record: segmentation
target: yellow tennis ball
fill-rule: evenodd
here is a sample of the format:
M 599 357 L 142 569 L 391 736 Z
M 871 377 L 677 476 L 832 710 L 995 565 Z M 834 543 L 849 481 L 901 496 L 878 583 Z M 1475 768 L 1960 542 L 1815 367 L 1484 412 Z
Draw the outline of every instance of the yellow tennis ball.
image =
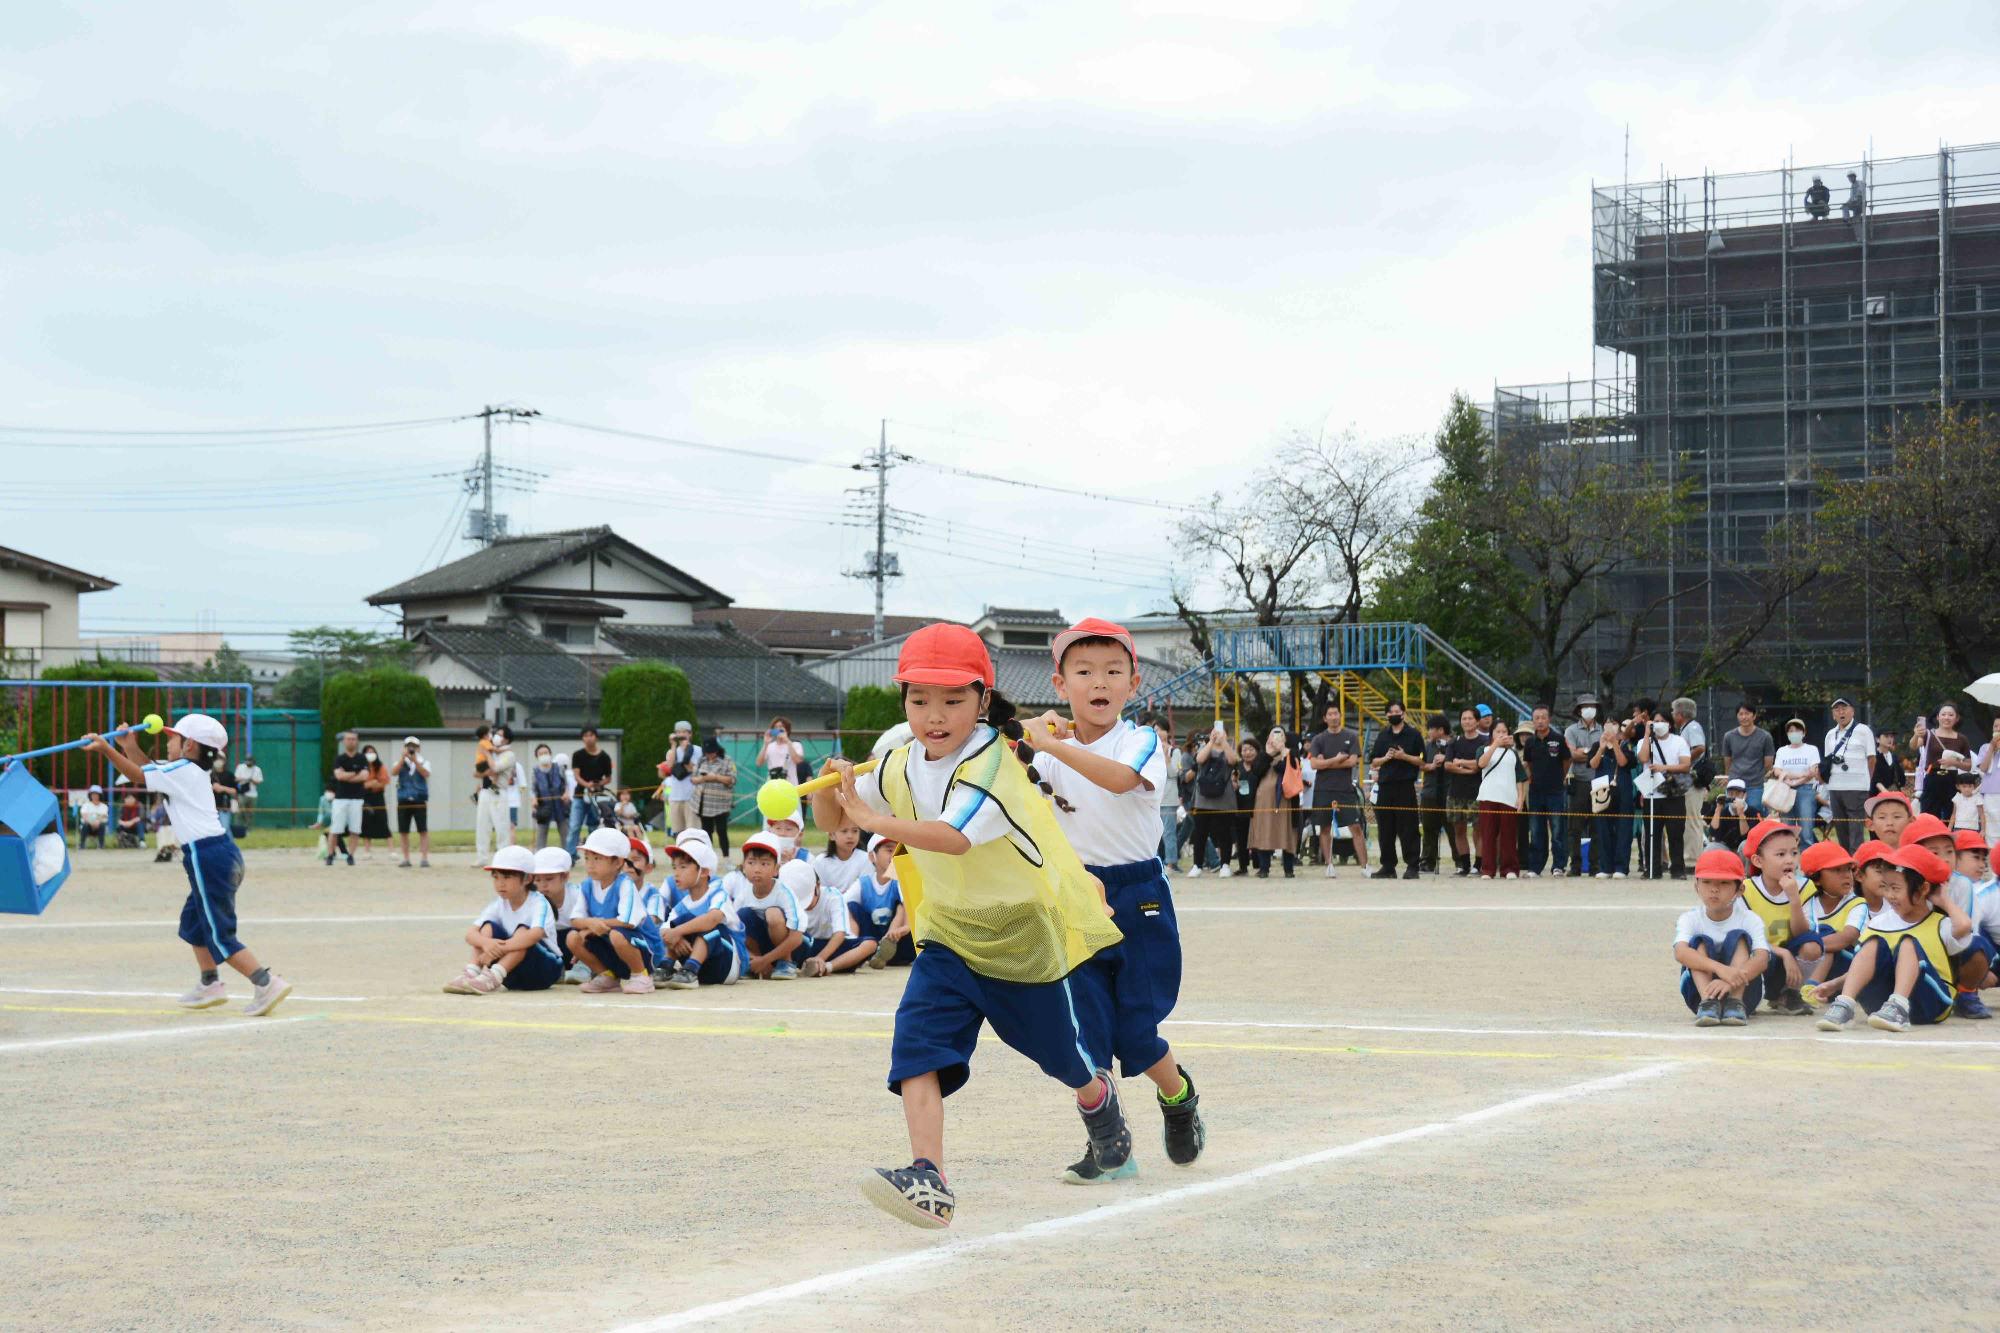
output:
M 783 779 L 771 779 L 761 786 L 757 795 L 757 806 L 767 821 L 772 821 L 797 817 L 800 810 L 800 797 L 796 785 Z
M 143 728 L 148 735 L 157 735 L 164 729 L 164 721 L 158 713 L 148 713 L 142 721 Z

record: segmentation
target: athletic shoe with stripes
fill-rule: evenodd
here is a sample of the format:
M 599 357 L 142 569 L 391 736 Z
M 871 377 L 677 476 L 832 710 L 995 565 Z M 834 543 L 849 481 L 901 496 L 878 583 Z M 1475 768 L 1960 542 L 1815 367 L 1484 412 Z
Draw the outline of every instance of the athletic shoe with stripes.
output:
M 1182 1101 L 1170 1104 L 1163 1098 L 1159 1098 L 1164 1120 L 1165 1150 L 1170 1161 L 1178 1165 L 1189 1165 L 1199 1157 L 1205 1145 L 1205 1125 L 1199 1113 L 1199 1098 L 1191 1077 L 1184 1068 L 1176 1066 L 1186 1085 L 1186 1095 Z
M 1108 1071 L 1100 1070 L 1098 1074 L 1106 1089 L 1104 1101 L 1094 1110 L 1086 1110 L 1079 1104 L 1078 1109 L 1088 1135 L 1091 1155 L 1099 1171 L 1115 1178 L 1124 1167 L 1137 1165 L 1132 1162 L 1132 1137 L 1122 1109 L 1115 1081 Z
M 863 1195 L 885 1212 L 920 1228 L 943 1229 L 950 1225 L 955 1207 L 955 1199 L 939 1170 L 928 1159 L 918 1158 L 908 1168 L 872 1168 L 862 1180 Z

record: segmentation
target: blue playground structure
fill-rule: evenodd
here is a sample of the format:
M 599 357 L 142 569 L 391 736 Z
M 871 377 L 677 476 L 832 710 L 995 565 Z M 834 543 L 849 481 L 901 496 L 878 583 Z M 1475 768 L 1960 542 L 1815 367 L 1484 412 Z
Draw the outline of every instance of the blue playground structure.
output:
M 1424 624 L 1416 622 L 1336 622 L 1218 629 L 1211 637 L 1212 655 L 1200 664 L 1143 691 L 1128 704 L 1126 712 L 1134 715 L 1160 706 L 1178 691 L 1205 681 L 1211 686 L 1217 719 L 1234 714 L 1236 735 L 1241 735 L 1241 680 L 1254 676 L 1292 677 L 1290 725 L 1294 731 L 1310 730 L 1316 719 L 1303 718 L 1301 701 L 1308 679 L 1324 684 L 1329 702 L 1338 702 L 1356 722 L 1386 724 L 1386 709 L 1391 700 L 1401 703 L 1414 719 L 1430 712 L 1432 689 L 1427 672 L 1435 655 L 1469 679 L 1492 706 L 1525 720 L 1532 711 L 1529 704 Z

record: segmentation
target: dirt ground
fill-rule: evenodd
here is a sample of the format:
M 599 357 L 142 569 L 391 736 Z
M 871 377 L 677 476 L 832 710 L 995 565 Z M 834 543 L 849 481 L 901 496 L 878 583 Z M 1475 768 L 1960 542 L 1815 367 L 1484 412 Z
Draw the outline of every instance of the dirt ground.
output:
M 1138 1180 L 1089 1190 L 1059 1183 L 1083 1136 L 1065 1093 L 989 1037 L 948 1111 L 947 1166 L 960 1209 L 950 1233 L 920 1233 L 872 1209 L 856 1189 L 863 1168 L 908 1160 L 899 1106 L 882 1085 L 900 971 L 635 997 L 441 995 L 487 891 L 459 854 L 429 872 L 319 865 L 303 852 L 252 852 L 240 901 L 243 939 L 298 986 L 274 1021 L 227 1009 L 184 1015 L 171 1000 L 193 978 L 176 930 L 182 872 L 132 855 L 90 854 L 43 918 L 0 918 L 0 1128 L 9 1164 L 0 1197 L 0 1327 L 28 1329 L 885 1327 L 1712 1326 L 1749 1324 L 2000 1325 L 2000 1272 L 1987 1213 L 1967 1222 L 1960 1183 L 2000 1176 L 2000 1023 L 1953 1022 L 1909 1035 L 1815 1033 L 1808 1019 L 1757 1018 L 1744 1030 L 1695 1031 L 1677 997 L 1668 943 L 1688 885 L 1556 881 L 1198 880 L 1177 885 L 1188 965 L 1173 1043 L 1202 1089 L 1210 1149 L 1193 1168 L 1168 1165 L 1144 1081 L 1123 1084 L 1142 1155 Z M 1866 1311 L 1825 1304 L 1832 1275 Z

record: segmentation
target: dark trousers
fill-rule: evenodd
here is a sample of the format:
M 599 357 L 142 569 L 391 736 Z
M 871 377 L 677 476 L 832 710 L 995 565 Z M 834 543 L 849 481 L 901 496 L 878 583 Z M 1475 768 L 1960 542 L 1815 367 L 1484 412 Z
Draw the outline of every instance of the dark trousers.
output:
M 1233 847 L 1239 873 L 1247 874 L 1251 867 L 1251 853 L 1249 845 L 1249 831 L 1252 815 L 1250 810 L 1246 808 L 1238 812 L 1232 825 Z
M 1588 779 L 1581 781 L 1572 780 L 1569 784 L 1567 796 L 1569 865 L 1574 872 L 1581 872 L 1583 843 L 1585 839 L 1593 839 L 1592 871 L 1596 870 L 1605 853 L 1603 846 L 1595 841 L 1597 819 L 1594 815 Z
M 1386 786 L 1381 787 L 1376 810 L 1379 864 L 1383 869 L 1393 871 L 1398 867 L 1398 852 L 1400 847 L 1402 864 L 1412 868 L 1418 866 L 1421 823 L 1414 787 Z
M 1663 872 L 1663 862 L 1669 863 L 1676 877 L 1686 874 L 1683 837 L 1686 801 L 1680 793 L 1667 792 L 1657 797 L 1644 800 L 1641 805 L 1640 873 L 1656 877 Z
M 1822 787 L 1821 795 L 1838 841 L 1850 854 L 1866 839 L 1864 803 L 1870 793 L 1863 791 L 1830 791 Z
M 1233 832 L 1237 815 L 1235 809 L 1197 809 L 1194 813 L 1194 828 L 1192 865 L 1197 868 L 1208 869 L 1225 865 L 1231 860 Z
M 1568 864 L 1569 844 L 1567 836 L 1569 797 L 1565 792 L 1537 793 L 1530 791 L 1528 798 L 1528 811 L 1525 821 L 1529 843 L 1525 868 L 1540 875 L 1546 865 L 1552 874 L 1563 874 Z
M 1421 804 L 1419 845 L 1421 854 L 1420 867 L 1435 871 L 1439 865 L 1439 846 L 1446 829 L 1445 812 L 1441 793 L 1434 797 L 1424 797 Z
M 711 843 L 720 857 L 727 857 L 730 852 L 729 834 L 730 812 L 726 812 L 716 815 L 702 815 L 701 826 L 709 835 Z

